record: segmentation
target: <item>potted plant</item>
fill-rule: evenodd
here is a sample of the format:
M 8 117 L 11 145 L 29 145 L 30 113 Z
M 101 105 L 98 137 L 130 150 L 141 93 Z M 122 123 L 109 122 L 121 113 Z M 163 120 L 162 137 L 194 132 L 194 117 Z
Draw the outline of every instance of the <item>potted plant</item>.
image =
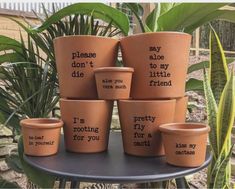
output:
M 124 65 L 135 68 L 135 72 L 133 76 L 133 80 L 131 92 L 131 97 L 135 99 L 175 98 L 184 96 L 185 90 L 185 84 L 187 73 L 187 69 L 189 58 L 189 53 L 191 37 L 189 34 L 177 32 L 154 32 L 150 33 L 137 34 L 123 38 L 120 42 L 123 60 Z
M 87 153 L 91 153 L 100 152 L 107 150 L 108 146 L 109 133 L 112 115 L 113 103 L 112 101 L 102 100 L 76 100 L 66 99 L 60 98 L 61 117 L 64 122 L 64 134 L 65 144 L 66 150 L 73 152 Z
M 47 156 L 52 155 L 57 153 L 59 147 L 61 131 L 61 127 L 63 126 L 63 122 L 62 121 L 57 119 L 39 118 L 32 118 L 30 119 L 25 119 L 21 120 L 20 124 L 22 128 L 23 141 L 24 145 L 24 150 L 25 154 L 33 156 Z
M 119 100 L 118 103 L 119 118 L 120 120 L 122 133 L 123 145 L 125 153 L 132 155 L 141 156 L 160 156 L 165 154 L 162 140 L 161 135 L 159 129 L 159 125 L 166 123 L 170 123 L 174 121 L 175 105 L 176 101 L 173 99 L 171 100 Z
M 125 99 L 129 99 L 130 97 L 130 93 L 132 77 L 134 70 L 133 68 L 125 67 L 103 67 L 95 69 L 96 88 L 97 86 L 98 95 L 99 99 L 114 100 Z
M 197 123 L 172 123 L 168 124 L 165 124 L 158 126 L 162 134 L 164 147 L 166 154 L 166 161 L 170 164 L 182 167 L 197 167 L 203 164 L 205 160 L 206 154 L 206 149 L 207 143 L 208 133 L 210 129 L 208 125 Z

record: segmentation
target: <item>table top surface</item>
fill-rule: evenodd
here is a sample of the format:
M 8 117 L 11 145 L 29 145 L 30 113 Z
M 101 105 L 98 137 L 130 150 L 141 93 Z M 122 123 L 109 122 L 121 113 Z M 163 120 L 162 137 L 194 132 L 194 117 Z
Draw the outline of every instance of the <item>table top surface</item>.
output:
M 59 151 L 56 155 L 45 157 L 34 157 L 25 155 L 24 158 L 28 163 L 37 168 L 45 171 L 54 175 L 72 180 L 99 182 L 117 183 L 159 181 L 167 180 L 173 178 L 179 178 L 199 171 L 208 166 L 212 158 L 212 157 L 208 150 L 206 156 L 206 160 L 202 166 L 195 168 L 186 168 L 173 166 L 166 163 L 165 157 L 141 157 L 131 156 L 124 153 L 122 144 L 121 133 L 117 132 L 111 132 L 110 135 L 109 146 L 108 151 L 100 153 L 88 154 L 83 154 L 73 153 L 65 151 L 64 146 L 63 137 L 61 137 L 61 142 Z

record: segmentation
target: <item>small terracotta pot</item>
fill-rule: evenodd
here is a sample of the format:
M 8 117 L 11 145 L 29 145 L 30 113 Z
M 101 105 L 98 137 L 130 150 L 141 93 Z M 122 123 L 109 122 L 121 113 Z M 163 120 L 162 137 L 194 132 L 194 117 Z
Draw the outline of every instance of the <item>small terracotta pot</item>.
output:
M 185 97 L 178 98 L 176 99 L 176 103 L 175 116 L 174 121 L 175 123 L 179 122 L 180 123 L 185 122 L 187 110 L 188 98 L 188 96 L 183 96 Z
M 121 125 L 122 135 L 123 141 L 124 151 L 128 154 L 139 156 L 160 156 L 165 154 L 164 151 L 161 135 L 159 129 L 159 125 L 165 123 L 170 123 L 174 120 L 175 104 L 175 100 L 153 100 L 149 101 L 137 100 L 120 100 L 118 103 L 119 116 Z
M 98 100 L 74 100 L 60 99 L 61 117 L 65 124 L 63 128 L 64 130 L 65 146 L 67 150 L 72 152 L 89 153 L 101 152 L 107 150 L 108 145 L 109 133 L 110 126 L 111 122 L 113 103 L 112 101 Z
M 206 154 L 206 149 L 208 133 L 211 129 L 207 125 L 199 123 L 173 123 L 169 124 L 164 124 L 159 127 L 162 134 L 166 155 L 166 159 L 168 163 L 174 165 L 184 167 L 197 167 L 203 164 L 205 160 Z
M 97 94 L 95 82 L 94 72 L 94 68 L 115 66 L 116 58 L 117 58 L 118 46 L 119 41 L 115 39 L 103 37 L 93 36 L 67 36 L 63 37 L 59 37 L 54 40 L 55 55 L 56 59 L 56 64 L 58 72 L 60 92 L 61 97 L 78 99 L 97 99 Z
M 190 47 L 191 35 L 185 33 L 175 32 L 156 32 L 152 33 L 148 33 L 140 34 L 129 36 L 124 38 L 120 40 L 123 61 L 125 66 L 133 67 L 135 71 L 133 77 L 131 92 L 131 97 L 134 99 L 156 99 L 173 98 L 180 97 L 184 96 L 185 90 L 185 84 L 187 72 L 187 68 L 189 60 L 189 53 Z
M 131 82 L 132 78 L 132 74 L 135 70 L 133 68 L 123 67 L 105 67 L 103 68 L 99 68 L 95 69 L 95 73 L 96 83 L 98 94 L 99 99 L 113 100 L 122 99 L 129 99 L 130 95 Z
M 63 122 L 62 121 L 57 119 L 41 118 L 33 118 L 29 119 L 25 119 L 20 121 L 20 124 L 22 128 L 23 139 L 24 149 L 24 153 L 28 155 L 35 156 L 47 156 L 52 155 L 57 153 L 59 145 L 61 127 L 63 126 Z

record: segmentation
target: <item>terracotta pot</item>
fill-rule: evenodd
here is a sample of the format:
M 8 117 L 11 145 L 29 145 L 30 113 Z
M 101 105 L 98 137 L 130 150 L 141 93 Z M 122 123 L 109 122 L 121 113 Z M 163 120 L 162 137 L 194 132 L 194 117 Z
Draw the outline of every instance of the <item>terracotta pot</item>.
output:
M 131 91 L 131 97 L 134 99 L 142 99 L 173 98 L 180 97 L 184 96 L 185 90 L 185 84 L 187 72 L 187 68 L 189 60 L 189 53 L 190 47 L 191 35 L 185 33 L 175 32 L 157 32 L 153 33 L 147 33 L 134 35 L 123 38 L 120 42 L 121 44 L 121 48 L 124 65 L 129 67 L 133 67 L 135 71 L 133 75 L 133 79 Z
M 165 154 L 164 151 L 161 135 L 158 127 L 160 124 L 173 122 L 174 118 L 175 106 L 175 100 L 153 100 L 149 101 L 137 100 L 120 100 L 118 103 L 119 116 L 121 125 L 122 135 L 123 141 L 124 151 L 128 154 L 139 156 L 160 156 Z
M 24 149 L 24 153 L 28 155 L 35 156 L 47 156 L 52 155 L 57 153 L 59 145 L 61 127 L 63 126 L 63 122 L 62 121 L 57 119 L 41 118 L 33 118 L 29 119 L 25 119 L 20 121 L 20 124 L 22 128 L 23 139 Z
M 206 154 L 206 149 L 208 133 L 210 129 L 207 125 L 199 123 L 173 123 L 169 124 L 164 124 L 159 127 L 162 134 L 166 155 L 166 159 L 168 163 L 174 165 L 184 167 L 196 167 L 202 165 L 205 160 Z
M 179 122 L 180 123 L 185 122 L 187 110 L 188 98 L 188 96 L 183 96 L 185 97 L 178 98 L 176 99 L 175 116 L 174 121 L 175 123 Z
M 98 94 L 99 99 L 113 100 L 122 99 L 129 99 L 130 95 L 131 82 L 132 78 L 132 73 L 134 72 L 134 68 L 122 67 L 102 67 L 104 68 L 99 68 L 95 69 L 95 73 L 96 83 Z
M 60 99 L 61 117 L 65 124 L 63 128 L 64 130 L 65 145 L 67 150 L 73 152 L 88 153 L 101 152 L 107 150 L 108 145 L 109 133 L 110 126 L 111 122 L 113 103 L 112 101 L 98 100 L 74 100 Z
M 67 36 L 63 37 L 59 37 L 54 40 L 55 55 L 56 59 L 56 64 L 58 72 L 60 92 L 60 96 L 68 98 L 81 99 L 97 99 L 97 94 L 95 82 L 94 71 L 95 68 L 103 67 L 108 66 L 106 67 L 114 66 L 116 61 L 118 49 L 118 40 L 104 37 L 90 36 Z

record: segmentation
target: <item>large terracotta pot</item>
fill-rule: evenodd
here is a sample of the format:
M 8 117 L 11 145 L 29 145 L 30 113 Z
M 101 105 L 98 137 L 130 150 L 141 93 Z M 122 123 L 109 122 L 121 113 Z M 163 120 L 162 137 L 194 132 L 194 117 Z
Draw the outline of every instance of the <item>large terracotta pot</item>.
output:
M 98 94 L 99 99 L 112 100 L 125 99 L 129 99 L 130 95 L 130 91 L 131 85 L 132 75 L 134 71 L 133 68 L 123 67 L 102 67 L 104 68 L 99 68 L 95 69 L 95 73 L 96 83 Z
M 58 72 L 60 92 L 60 96 L 68 98 L 81 99 L 97 99 L 97 94 L 95 82 L 94 69 L 107 66 L 107 67 L 114 66 L 116 61 L 118 49 L 118 40 L 104 37 L 90 36 L 67 36 L 55 38 L 54 43 L 57 70 Z
M 101 152 L 107 150 L 108 145 L 109 133 L 110 126 L 111 122 L 113 103 L 112 101 L 98 100 L 74 100 L 60 99 L 61 116 L 64 123 L 63 131 L 64 129 L 65 146 L 67 150 L 73 152 L 88 153 Z
M 185 122 L 187 110 L 188 100 L 188 96 L 184 96 L 184 97 L 177 98 L 176 101 L 175 117 L 174 120 L 175 123 L 179 122 L 180 123 Z
M 24 151 L 25 154 L 33 156 L 47 156 L 52 155 L 57 153 L 59 145 L 61 127 L 63 126 L 63 122 L 62 121 L 57 119 L 41 118 L 32 118 L 30 119 L 25 119 L 20 121 L 20 124 L 22 128 L 23 139 Z
M 173 122 L 174 118 L 175 108 L 175 100 L 153 100 L 149 101 L 139 100 L 120 100 L 118 103 L 119 116 L 121 125 L 122 135 L 123 141 L 124 151 L 128 154 L 139 156 L 160 156 L 165 154 L 164 151 L 161 135 L 158 127 L 160 124 Z
M 174 165 L 184 167 L 196 167 L 202 165 L 205 160 L 206 154 L 206 150 L 208 133 L 211 129 L 207 125 L 199 123 L 172 123 L 170 124 L 164 124 L 159 127 L 162 134 L 164 146 L 166 154 L 166 159 L 168 163 Z
M 124 65 L 129 67 L 133 67 L 135 71 L 133 75 L 133 79 L 131 93 L 131 97 L 134 99 L 145 99 L 168 98 L 173 98 L 180 97 L 184 96 L 185 90 L 185 85 L 189 55 L 191 35 L 185 33 L 175 32 L 156 32 L 154 33 L 150 33 L 140 34 L 129 36 L 124 38 L 120 40 L 122 54 Z

